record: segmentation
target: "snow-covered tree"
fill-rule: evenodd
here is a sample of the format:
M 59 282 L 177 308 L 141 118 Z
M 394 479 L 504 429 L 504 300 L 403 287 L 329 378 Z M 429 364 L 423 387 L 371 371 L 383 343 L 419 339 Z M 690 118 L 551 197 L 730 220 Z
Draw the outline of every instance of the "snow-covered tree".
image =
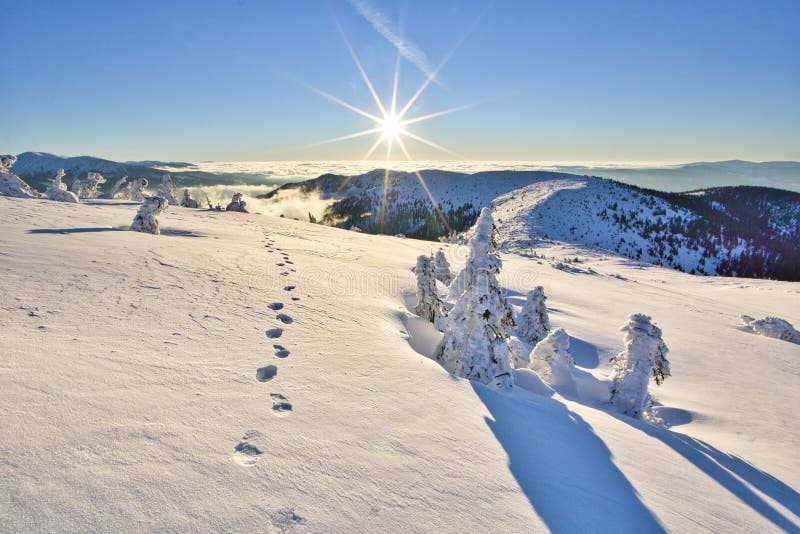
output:
M 48 199 L 61 202 L 78 203 L 79 201 L 78 197 L 72 192 L 67 190 L 66 184 L 63 183 L 62 179 L 65 174 L 64 169 L 59 169 L 54 178 L 50 180 L 51 184 L 47 188 L 45 193 Z
M 494 224 L 489 208 L 483 208 L 472 230 L 472 237 L 470 241 L 466 264 L 452 282 L 449 289 L 449 297 L 455 300 L 463 293 L 477 272 L 485 271 L 495 274 L 499 273 L 502 262 L 497 251 L 497 229 Z
M 549 318 L 545 302 L 546 298 L 543 286 L 538 286 L 528 293 L 525 302 L 517 320 L 517 335 L 521 338 L 529 343 L 535 344 L 547 336 L 550 326 Z
M 119 195 L 121 191 L 125 188 L 126 183 L 128 179 L 127 175 L 120 178 L 114 183 L 113 187 L 101 196 L 102 198 L 109 199 L 113 199 Z
M 159 224 L 156 216 L 168 207 L 168 201 L 162 197 L 154 196 L 147 196 L 140 207 L 133 221 L 131 228 L 134 231 L 160 235 Z
M 10 169 L 16 161 L 16 156 L 10 155 L 0 156 L 0 195 L 22 198 L 36 198 L 40 196 L 38 192 L 33 189 L 18 176 L 10 172 Z
M 418 302 L 415 308 L 415 313 L 432 323 L 438 330 L 443 330 L 446 322 L 447 310 L 444 304 L 441 300 L 438 295 L 431 259 L 425 255 L 420 255 L 417 260 L 415 271 L 417 278 L 417 292 Z
M 162 181 L 161 186 L 157 192 L 157 196 L 161 197 L 167 200 L 169 205 L 178 205 L 178 202 L 175 196 L 175 188 L 171 179 L 171 176 L 166 172 L 162 177 Z
M 530 355 L 530 369 L 534 370 L 545 383 L 556 388 L 575 388 L 574 373 L 574 361 L 569 351 L 569 336 L 563 328 L 557 328 L 537 343 Z
M 106 179 L 99 173 L 95 172 L 88 172 L 85 179 L 76 178 L 73 182 L 70 190 L 80 199 L 93 199 L 99 197 L 99 185 L 105 183 Z
M 434 269 L 435 278 L 448 286 L 452 280 L 452 276 L 449 262 L 448 262 L 442 249 L 440 247 L 435 254 Z
M 144 177 L 139 179 L 135 180 L 130 184 L 129 197 L 130 200 L 139 202 L 143 202 L 146 196 L 144 192 L 145 189 L 148 185 L 148 181 Z
M 183 196 L 181 203 L 181 207 L 194 208 L 198 208 L 199 204 L 196 200 L 191 198 L 190 194 L 189 189 L 184 189 Z
M 496 277 L 501 267 L 501 262 L 494 248 L 493 237 L 495 230 L 489 209 L 483 209 L 476 225 L 465 269 L 459 274 L 464 288 L 450 313 L 445 334 L 436 351 L 436 358 L 447 370 L 456 375 L 499 388 L 510 387 L 513 383 L 507 337 L 507 329 L 513 325 L 513 313 L 502 292 Z
M 242 199 L 243 195 L 240 193 L 235 193 L 232 197 L 231 201 L 226 208 L 226 211 L 235 211 L 247 213 L 249 212 L 246 208 L 246 202 Z
M 669 363 L 666 357 L 668 349 L 662 339 L 662 331 L 651 322 L 651 317 L 643 314 L 632 314 L 627 322 L 620 330 L 624 332 L 625 350 L 610 359 L 614 364 L 611 404 L 616 411 L 635 418 L 641 418 L 649 410 L 651 400 L 647 390 L 651 376 L 659 386 L 670 374 Z
M 800 331 L 796 330 L 792 324 L 781 318 L 770 316 L 759 319 L 743 315 L 742 319 L 750 330 L 761 335 L 795 343 L 800 344 Z

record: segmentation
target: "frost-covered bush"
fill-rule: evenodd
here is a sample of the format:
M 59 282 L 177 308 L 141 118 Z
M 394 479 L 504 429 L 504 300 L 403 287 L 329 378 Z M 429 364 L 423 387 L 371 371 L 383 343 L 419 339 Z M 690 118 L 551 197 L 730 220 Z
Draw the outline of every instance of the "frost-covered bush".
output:
M 63 169 L 59 169 L 57 172 L 55 177 L 50 181 L 51 183 L 46 190 L 45 194 L 48 199 L 61 202 L 78 203 L 79 201 L 78 197 L 70 191 L 68 191 L 66 185 L 61 181 L 65 173 Z
M 150 196 L 145 198 L 143 203 L 140 207 L 133 221 L 131 228 L 134 231 L 160 235 L 159 224 L 156 216 L 168 207 L 168 201 L 162 197 L 154 196 Z
M 651 322 L 651 317 L 643 314 L 632 314 L 627 322 L 620 330 L 624 332 L 625 350 L 610 359 L 614 365 L 614 370 L 612 375 L 611 404 L 616 411 L 635 418 L 642 418 L 650 408 L 651 400 L 647 390 L 651 376 L 659 386 L 670 374 L 669 363 L 666 357 L 668 349 L 662 339 L 662 331 Z
M 441 300 L 438 295 L 431 259 L 425 255 L 420 255 L 417 260 L 415 271 L 417 278 L 417 292 L 418 302 L 415 308 L 415 313 L 432 323 L 438 330 L 443 330 L 445 326 L 447 314 L 447 310 L 444 304 Z
M 569 336 L 563 328 L 557 328 L 551 332 L 538 343 L 530 354 L 530 369 L 534 370 L 545 383 L 556 388 L 575 388 L 574 371 L 574 361 L 569 351 Z
M 777 317 L 770 316 L 757 320 L 751 317 L 744 315 L 742 318 L 746 325 L 754 332 L 761 335 L 789 342 L 800 344 L 800 332 L 797 331 L 792 324 L 785 320 Z
M 235 193 L 232 197 L 231 202 L 226 206 L 226 211 L 234 211 L 248 213 L 248 211 L 246 208 L 246 202 L 242 199 L 243 195 L 240 193 Z
M 507 342 L 509 350 L 511 365 L 513 369 L 529 368 L 530 363 L 530 348 L 521 340 L 515 336 L 510 336 Z
M 95 172 L 88 172 L 85 179 L 76 178 L 73 182 L 70 190 L 80 199 L 93 199 L 99 197 L 99 185 L 105 183 L 106 179 L 99 173 Z
M 452 280 L 452 276 L 449 262 L 448 262 L 442 249 L 440 247 L 435 254 L 434 269 L 435 278 L 448 286 Z
M 538 286 L 528 293 L 525 302 L 517 320 L 518 327 L 517 332 L 518 336 L 529 343 L 535 344 L 544 339 L 550 329 L 550 325 L 549 318 L 545 302 L 546 298 L 543 286 Z
M 160 187 L 157 193 L 157 196 L 166 199 L 169 205 L 178 205 L 178 202 L 175 196 L 175 188 L 172 182 L 171 176 L 167 173 L 162 176 L 162 182 Z
M 495 230 L 489 209 L 484 209 L 477 221 L 466 267 L 459 275 L 464 288 L 450 313 L 445 334 L 436 351 L 436 358 L 450 373 L 498 388 L 510 387 L 513 383 L 511 372 L 510 355 L 507 343 L 507 329 L 513 325 L 513 313 L 502 292 L 496 277 L 501 267 L 501 262 L 495 250 L 493 237 Z
M 18 176 L 10 172 L 10 169 L 16 161 L 16 157 L 12 155 L 0 156 L 0 195 L 22 198 L 36 198 L 40 196 L 38 192 L 33 189 Z
M 190 194 L 189 189 L 184 189 L 183 196 L 181 203 L 181 207 L 192 208 L 199 208 L 199 203 L 195 200 L 191 198 Z
M 120 178 L 114 183 L 113 187 L 101 196 L 102 198 L 107 199 L 113 199 L 117 197 L 126 187 L 126 183 L 128 179 L 127 175 Z

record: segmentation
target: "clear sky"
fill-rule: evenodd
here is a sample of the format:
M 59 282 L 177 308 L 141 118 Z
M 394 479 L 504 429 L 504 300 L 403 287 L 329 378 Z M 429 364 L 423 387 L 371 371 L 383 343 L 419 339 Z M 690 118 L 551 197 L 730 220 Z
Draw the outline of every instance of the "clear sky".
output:
M 467 37 L 409 112 L 416 116 L 479 101 L 479 105 L 407 127 L 469 159 L 561 161 L 689 161 L 731 159 L 772 160 L 800 159 L 800 1 L 713 1 L 463 1 L 300 0 L 72 1 L 0 0 L 3 23 L 0 42 L 4 66 L 0 78 L 0 152 L 44 151 L 67 155 L 96 155 L 112 159 L 227 160 L 308 160 L 361 158 L 373 143 L 373 136 L 315 147 L 316 142 L 372 127 L 373 122 L 320 96 L 303 84 L 310 84 L 372 113 L 378 113 L 335 24 L 338 19 L 380 95 L 390 100 L 397 43 L 408 57 L 401 62 L 398 100 L 404 103 L 461 38 Z M 407 140 L 409 150 L 417 159 L 453 159 L 419 142 Z

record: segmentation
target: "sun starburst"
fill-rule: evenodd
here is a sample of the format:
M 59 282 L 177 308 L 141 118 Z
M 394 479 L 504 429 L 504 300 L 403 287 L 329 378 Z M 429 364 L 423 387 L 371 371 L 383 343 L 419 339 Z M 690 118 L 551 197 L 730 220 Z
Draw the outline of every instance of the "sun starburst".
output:
M 334 21 L 352 59 L 374 102 L 377 112 L 368 111 L 312 86 L 308 87 L 321 96 L 374 122 L 370 128 L 319 142 L 315 145 L 327 144 L 371 136 L 375 135 L 375 140 L 363 157 L 364 161 L 370 159 L 382 145 L 385 149 L 385 160 L 387 164 L 384 173 L 383 201 L 381 211 L 381 222 L 386 210 L 386 202 L 389 184 L 389 174 L 388 163 L 393 159 L 393 150 L 395 146 L 400 147 L 400 152 L 405 161 L 414 161 L 405 141 L 409 139 L 456 157 L 461 157 L 457 153 L 437 143 L 409 130 L 409 126 L 465 109 L 475 104 L 463 105 L 415 117 L 409 116 L 410 110 L 427 88 L 435 79 L 466 36 L 464 36 L 437 67 L 428 75 L 420 86 L 408 100 L 398 109 L 398 91 L 401 55 L 398 50 L 395 66 L 391 98 L 387 103 L 380 98 L 347 36 L 334 16 Z M 443 225 L 450 232 L 450 227 L 430 189 L 419 171 L 414 171 L 415 174 Z M 349 178 L 340 185 L 340 191 L 349 183 Z

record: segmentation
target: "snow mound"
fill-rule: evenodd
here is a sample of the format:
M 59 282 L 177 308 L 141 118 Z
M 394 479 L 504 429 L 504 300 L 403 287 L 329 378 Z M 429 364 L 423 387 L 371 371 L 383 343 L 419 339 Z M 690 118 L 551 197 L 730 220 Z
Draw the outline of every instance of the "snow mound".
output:
M 749 329 L 755 333 L 765 336 L 793 343 L 800 344 L 800 331 L 796 330 L 792 324 L 785 320 L 777 317 L 769 316 L 762 319 L 755 319 L 746 315 L 741 317 Z

